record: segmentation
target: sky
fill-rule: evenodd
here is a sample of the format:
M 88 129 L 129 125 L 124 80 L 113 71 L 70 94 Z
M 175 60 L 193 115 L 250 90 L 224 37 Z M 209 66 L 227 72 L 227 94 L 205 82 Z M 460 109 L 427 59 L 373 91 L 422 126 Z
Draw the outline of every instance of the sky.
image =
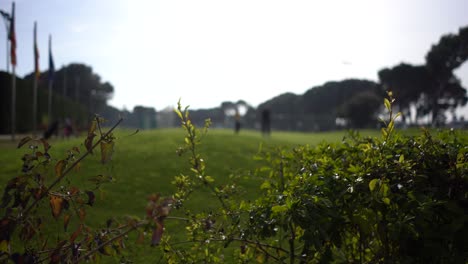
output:
M 285 92 L 302 94 L 309 89 L 327 82 L 355 78 L 378 81 L 377 72 L 382 68 L 395 66 L 400 63 L 424 64 L 426 54 L 442 35 L 457 32 L 460 27 L 468 26 L 468 1 L 462 0 L 327 0 L 165 0 L 16 0 L 16 24 L 18 64 L 16 71 L 20 77 L 33 71 L 33 23 L 37 20 L 41 70 L 48 70 L 47 35 L 52 34 L 52 47 L 56 69 L 71 63 L 83 63 L 92 67 L 94 72 L 114 86 L 115 94 L 109 103 L 118 108 L 132 109 L 136 105 L 150 106 L 158 110 L 175 105 L 181 97 L 182 105 L 190 105 L 191 109 L 218 107 L 223 101 L 244 100 L 254 106 Z M 2 20 L 0 28 L 0 70 L 6 70 L 5 26 Z M 468 87 L 468 62 L 455 72 L 465 87 Z M 0 0 L 0 9 L 10 12 L 11 0 Z M 460 111 L 468 118 L 468 108 Z

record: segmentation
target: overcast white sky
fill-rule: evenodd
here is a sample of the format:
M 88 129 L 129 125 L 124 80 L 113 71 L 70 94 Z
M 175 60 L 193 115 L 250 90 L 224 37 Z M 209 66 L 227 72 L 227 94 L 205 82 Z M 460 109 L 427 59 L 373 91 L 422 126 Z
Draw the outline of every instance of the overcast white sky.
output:
M 21 76 L 33 71 L 33 23 L 37 20 L 41 59 L 40 68 L 47 70 L 47 36 L 53 34 L 53 51 L 56 68 L 74 62 L 81 62 L 91 66 L 98 75 L 115 86 L 115 96 L 109 103 L 119 108 L 131 109 L 136 105 L 152 106 L 159 110 L 169 105 L 175 105 L 179 98 L 193 108 L 218 107 L 222 101 L 236 101 L 241 98 L 254 106 L 284 92 L 303 93 L 310 88 L 328 81 L 349 78 L 364 78 L 377 81 L 377 70 L 401 63 L 423 64 L 428 50 L 444 34 L 457 32 L 460 27 L 468 26 L 468 0 L 375 0 L 362 1 L 288 0 L 165 0 L 16 0 L 18 55 L 17 73 Z M 2 20 L 0 28 L 0 70 L 5 70 L 5 28 Z M 468 62 L 456 73 L 468 88 Z M 10 11 L 11 0 L 1 0 L 0 9 Z

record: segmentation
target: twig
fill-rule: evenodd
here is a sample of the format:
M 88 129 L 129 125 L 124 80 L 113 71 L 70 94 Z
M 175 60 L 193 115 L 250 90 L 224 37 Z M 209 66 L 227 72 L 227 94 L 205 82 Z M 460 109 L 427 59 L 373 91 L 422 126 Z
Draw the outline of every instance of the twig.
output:
M 138 223 L 137 223 L 129 228 L 129 229 L 114 237 L 103 243 L 97 247 L 87 253 L 74 261 L 73 263 L 78 263 L 81 261 L 86 259 L 96 252 L 100 249 L 111 243 L 120 238 L 126 235 L 136 229 L 147 224 L 147 221 L 142 221 Z

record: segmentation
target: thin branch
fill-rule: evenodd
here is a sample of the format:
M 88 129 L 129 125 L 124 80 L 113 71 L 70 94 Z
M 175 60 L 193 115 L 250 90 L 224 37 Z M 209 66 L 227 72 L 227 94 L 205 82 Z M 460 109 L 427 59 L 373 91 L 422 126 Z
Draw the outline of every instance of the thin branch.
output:
M 283 261 L 269 253 L 266 249 L 264 249 L 261 245 L 257 244 L 258 248 L 259 249 L 265 254 L 269 257 L 273 258 L 274 259 L 279 262 L 280 260 L 282 264 L 283 263 L 285 262 Z
M 172 219 L 176 220 L 187 221 L 187 222 L 191 220 L 190 219 L 181 217 L 170 216 L 166 216 L 166 219 Z
M 289 251 L 286 250 L 280 247 L 274 246 L 256 241 L 249 240 L 245 239 L 238 238 L 222 239 L 218 239 L 210 238 L 209 240 L 213 242 L 225 242 L 229 240 L 247 243 L 250 244 L 257 245 L 263 247 L 269 248 L 289 254 Z M 204 242 L 207 240 L 190 240 L 186 241 L 182 241 L 173 243 L 170 244 L 173 245 L 184 244 L 191 243 L 195 243 Z
M 147 224 L 147 221 L 142 221 L 138 223 L 137 223 L 129 228 L 129 229 L 112 238 L 105 242 L 100 245 L 87 253 L 74 261 L 73 263 L 78 263 L 81 261 L 86 259 L 95 253 L 100 249 L 104 247 L 118 239 L 126 235 L 136 229 Z
M 103 135 L 100 123 L 98 118 L 96 114 L 94 119 L 96 120 L 96 121 L 101 138 L 102 136 L 103 138 Z

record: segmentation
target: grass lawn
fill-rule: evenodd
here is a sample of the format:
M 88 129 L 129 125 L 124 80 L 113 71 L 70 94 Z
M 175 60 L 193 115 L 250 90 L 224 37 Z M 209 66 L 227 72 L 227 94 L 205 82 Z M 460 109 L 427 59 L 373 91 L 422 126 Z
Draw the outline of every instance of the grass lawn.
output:
M 170 196 L 175 190 L 171 183 L 174 176 L 182 174 L 190 175 L 187 155 L 180 157 L 176 154 L 177 147 L 182 145 L 185 132 L 181 129 L 158 129 L 160 130 L 142 131 L 133 136 L 130 130 L 120 130 L 115 133 L 117 137 L 114 156 L 112 162 L 105 166 L 101 165 L 98 152 L 84 161 L 81 166 L 81 171 L 71 173 L 68 178 L 70 185 L 77 186 L 81 189 L 93 189 L 93 185 L 88 179 L 99 174 L 112 176 L 115 182 L 103 185 L 103 192 L 97 193 L 97 199 L 94 207 L 87 211 L 86 223 L 92 226 L 104 226 L 107 219 L 120 216 L 131 215 L 143 218 L 145 214 L 146 198 L 149 194 L 159 193 L 163 196 Z M 259 163 L 252 159 L 261 144 L 264 149 L 271 149 L 277 146 L 291 147 L 301 144 L 315 145 L 323 141 L 332 142 L 339 142 L 346 133 L 345 131 L 321 133 L 307 133 L 273 132 L 271 137 L 263 138 L 258 131 L 243 131 L 235 136 L 232 130 L 211 129 L 204 140 L 200 151 L 206 161 L 208 175 L 212 176 L 218 184 L 226 183 L 232 173 L 244 175 L 240 183 L 245 190 L 245 199 L 254 198 L 258 192 L 259 180 L 250 178 L 249 170 L 253 170 Z M 16 149 L 16 145 L 9 141 L 0 141 L 0 184 L 4 187 L 6 182 L 21 171 L 21 156 L 28 151 L 26 146 L 20 149 Z M 129 246 L 128 257 L 136 263 L 153 263 L 159 260 L 158 251 L 149 246 L 149 241 L 143 246 L 133 246 L 134 237 L 131 235 L 127 244 Z M 76 145 L 84 151 L 83 143 L 84 138 L 70 140 L 52 139 L 50 154 L 57 161 L 65 157 L 67 151 Z M 201 190 L 200 195 L 193 196 L 190 203 L 194 210 L 209 210 L 215 201 L 208 193 Z M 180 223 L 172 222 L 167 225 L 167 232 L 174 236 L 180 229 Z M 51 224 L 51 232 L 63 230 L 61 218 Z M 380 131 L 362 131 L 361 135 L 380 136 Z M 115 259 L 109 258 L 103 258 L 104 262 L 114 263 Z M 44 205 L 44 212 L 50 212 L 47 201 Z M 49 172 L 50 177 L 54 177 L 52 167 Z M 71 227 L 70 234 L 74 231 Z M 176 211 L 172 212 L 177 215 Z

